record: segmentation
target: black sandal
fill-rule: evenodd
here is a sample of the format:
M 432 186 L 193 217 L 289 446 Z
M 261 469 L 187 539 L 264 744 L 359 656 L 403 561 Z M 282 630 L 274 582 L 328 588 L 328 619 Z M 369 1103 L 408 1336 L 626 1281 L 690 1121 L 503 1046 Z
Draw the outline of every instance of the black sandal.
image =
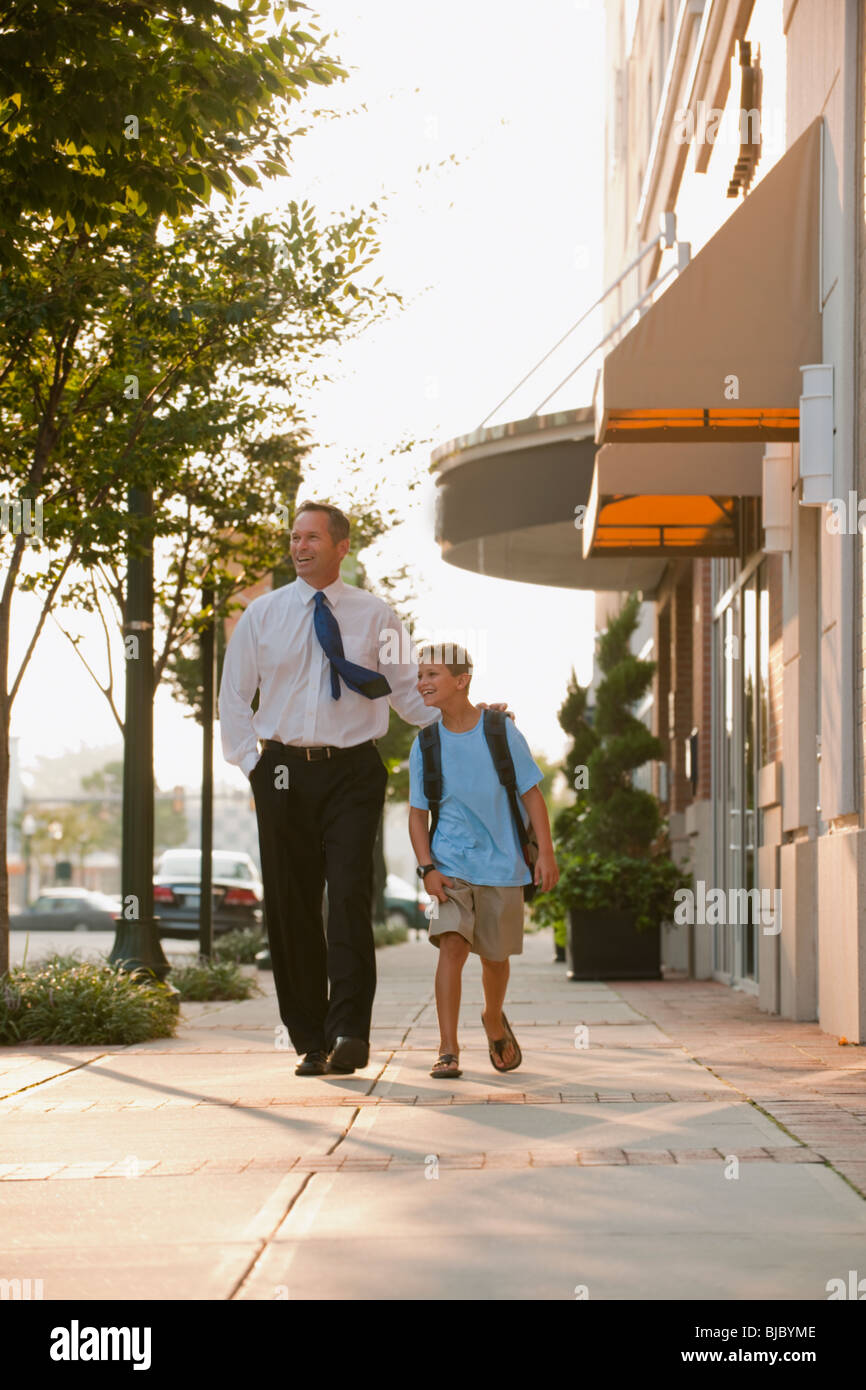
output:
M 462 1076 L 462 1070 L 458 1067 L 458 1054 L 440 1054 L 429 1075 L 436 1079 L 452 1079 Z M 445 1070 L 453 1066 L 454 1070 Z
M 502 1020 L 505 1031 L 505 1036 L 494 1041 L 488 1036 L 488 1044 L 490 1059 L 495 1070 L 502 1073 L 515 1069 L 520 1066 L 522 1059 L 522 1053 L 505 1015 L 503 1011 Z M 503 1056 L 505 1045 L 510 1041 L 516 1053 L 515 1059 L 508 1066 L 500 1065 Z M 486 1028 L 482 1014 L 482 1026 Z

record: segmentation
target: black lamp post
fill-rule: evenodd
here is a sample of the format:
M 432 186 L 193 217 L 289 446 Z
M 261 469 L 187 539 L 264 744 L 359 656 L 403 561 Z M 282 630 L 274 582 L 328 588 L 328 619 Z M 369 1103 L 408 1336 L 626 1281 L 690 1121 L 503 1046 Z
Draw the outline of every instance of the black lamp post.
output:
M 31 897 L 32 840 L 37 828 L 36 818 L 28 811 L 22 818 L 21 828 L 24 847 L 24 901 L 23 905 L 25 909 L 30 905 Z
M 202 691 L 202 751 L 201 818 L 200 925 L 199 946 L 201 956 L 210 957 L 213 951 L 213 907 L 212 884 L 213 820 L 213 759 L 215 668 L 215 626 L 213 616 L 214 588 L 205 587 L 202 591 L 202 607 L 212 611 L 202 632 L 200 646 Z
M 163 982 L 171 969 L 162 949 L 153 908 L 154 787 L 153 764 L 153 549 L 149 543 L 145 556 L 137 556 L 129 549 L 124 637 L 127 658 L 126 673 L 122 831 L 121 884 L 122 909 L 109 962 L 128 972 L 147 972 Z M 129 490 L 129 511 L 132 516 L 151 517 L 153 504 L 151 491 L 134 487 Z

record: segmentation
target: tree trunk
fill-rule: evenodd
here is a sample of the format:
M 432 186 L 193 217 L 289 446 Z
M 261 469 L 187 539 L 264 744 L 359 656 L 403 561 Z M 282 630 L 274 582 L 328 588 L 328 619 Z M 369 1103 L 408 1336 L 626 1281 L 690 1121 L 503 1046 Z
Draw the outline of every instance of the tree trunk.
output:
M 199 949 L 202 956 L 209 958 L 213 955 L 213 903 L 212 882 L 213 836 L 213 754 L 215 703 L 215 646 L 214 619 L 210 618 L 200 640 L 202 707 L 202 763 L 200 841 L 201 847 Z M 202 608 L 213 608 L 214 590 L 210 586 L 202 589 Z

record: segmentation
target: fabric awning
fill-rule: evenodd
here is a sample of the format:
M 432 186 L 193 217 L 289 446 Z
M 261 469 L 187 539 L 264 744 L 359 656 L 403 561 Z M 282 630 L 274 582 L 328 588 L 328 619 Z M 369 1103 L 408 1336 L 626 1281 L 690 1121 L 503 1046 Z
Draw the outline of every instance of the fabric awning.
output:
M 796 441 L 799 427 L 800 366 L 822 360 L 819 279 L 820 155 L 823 117 L 816 118 L 699 253 L 605 359 L 599 375 L 595 398 L 597 442 L 744 440 Z
M 739 553 L 741 498 L 761 496 L 763 448 L 762 444 L 684 444 L 603 445 L 597 452 L 583 531 L 583 556 L 660 556 L 735 555 Z

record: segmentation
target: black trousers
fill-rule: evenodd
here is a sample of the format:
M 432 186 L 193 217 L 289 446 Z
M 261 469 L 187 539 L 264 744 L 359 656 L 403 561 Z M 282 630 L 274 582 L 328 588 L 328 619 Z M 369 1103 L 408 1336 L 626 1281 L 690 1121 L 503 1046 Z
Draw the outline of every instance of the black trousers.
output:
M 374 745 L 367 744 L 328 759 L 309 762 L 288 756 L 278 748 L 266 747 L 250 778 L 256 804 L 268 935 L 280 1015 L 297 1053 L 330 1049 L 339 1035 L 369 1039 L 376 970 L 372 924 L 373 850 L 384 801 L 388 773 Z M 323 925 L 322 904 L 325 881 L 328 888 L 327 936 Z

